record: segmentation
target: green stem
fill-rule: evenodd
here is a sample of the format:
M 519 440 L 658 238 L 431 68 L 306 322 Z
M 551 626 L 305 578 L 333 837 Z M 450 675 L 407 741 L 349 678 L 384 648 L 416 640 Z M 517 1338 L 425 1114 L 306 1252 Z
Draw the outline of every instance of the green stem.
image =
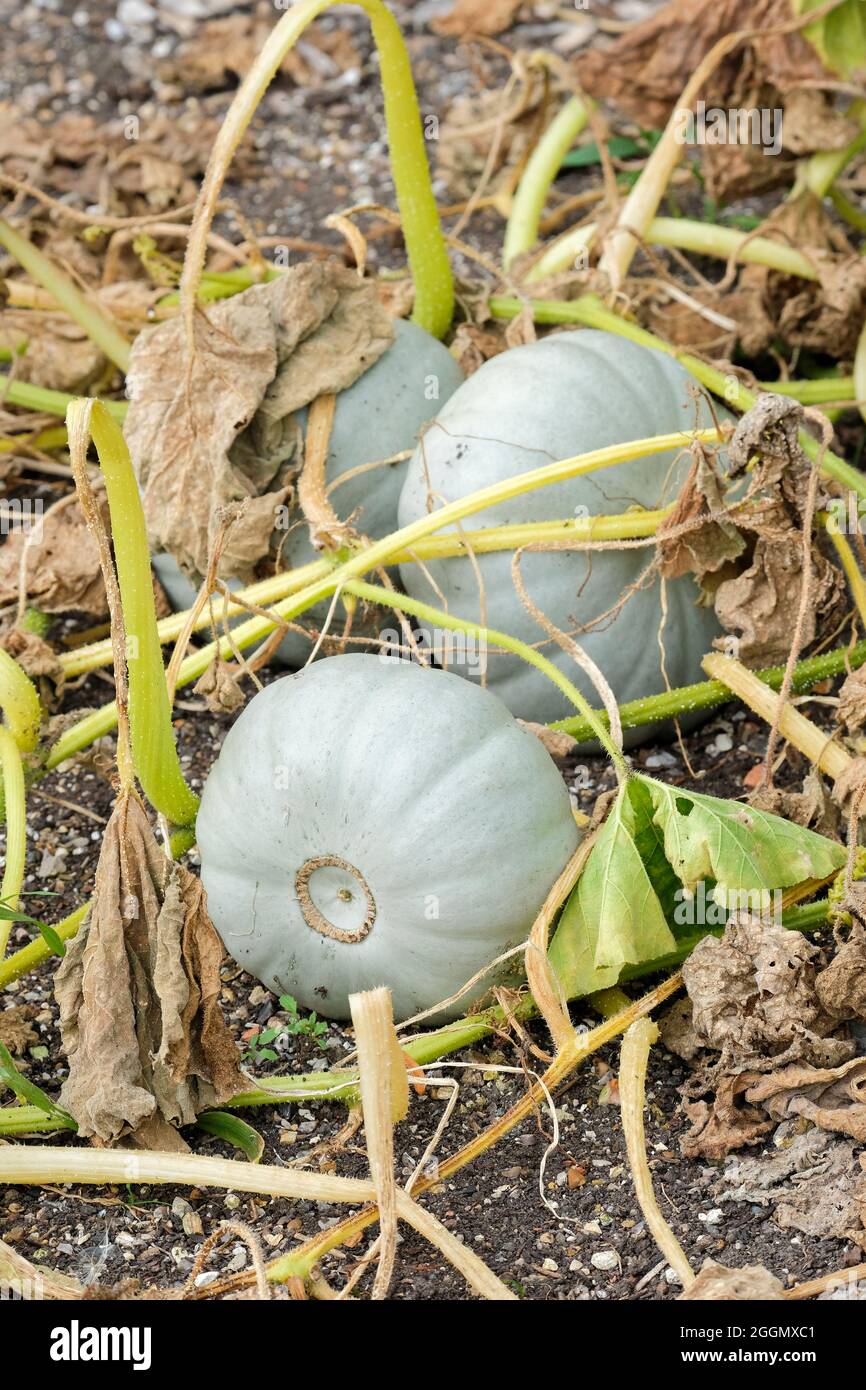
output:
M 622 782 L 630 775 L 628 764 L 610 736 L 609 729 L 597 716 L 583 695 L 556 666 L 534 648 L 506 633 L 459 618 L 408 596 L 379 586 L 357 581 L 348 581 L 342 587 L 341 592 L 352 594 L 373 604 L 396 608 L 436 627 L 465 632 L 478 638 L 488 646 L 500 647 L 517 655 L 548 677 L 582 714 L 613 763 Z
M 741 384 L 733 374 L 724 372 L 689 354 L 678 351 L 673 345 L 608 309 L 597 296 L 587 294 L 573 301 L 531 301 L 535 321 L 541 323 L 577 323 L 611 332 L 674 357 L 700 382 L 734 409 L 744 412 L 755 403 L 756 395 Z M 866 498 L 866 476 L 827 449 L 821 471 L 861 497 Z M 524 301 L 506 297 L 493 297 L 490 302 L 490 310 L 496 318 L 513 318 L 525 308 Z M 810 459 L 816 460 L 821 450 L 818 442 L 807 431 L 800 431 L 800 444 Z
M 326 1097 L 330 1101 L 354 1105 L 359 1101 L 358 1071 L 347 1069 L 282 1077 L 276 1076 L 261 1078 L 255 1088 L 232 1097 L 222 1108 L 239 1109 Z M 441 1029 L 402 1041 L 403 1051 L 423 1067 L 485 1039 L 507 1025 L 503 1009 L 497 1007 L 454 1022 Z M 675 950 L 664 957 L 626 967 L 621 976 L 622 982 L 645 978 L 681 965 L 706 935 L 722 936 L 725 927 L 709 927 L 680 939 Z M 70 1127 L 61 1117 L 52 1117 L 35 1107 L 0 1108 L 0 1134 L 35 1132 L 56 1132 Z M 782 919 L 785 928 L 805 932 L 817 930 L 827 922 L 829 912 L 828 899 L 785 910 Z M 617 987 L 591 996 L 603 1018 L 614 1018 L 622 1011 L 623 1001 L 631 1006 L 632 1001 Z M 530 995 L 522 995 L 512 1014 L 523 1023 L 538 1012 Z
M 176 750 L 160 642 L 158 638 L 146 527 L 139 490 L 122 430 L 98 401 L 75 401 L 66 416 L 71 441 L 80 415 L 89 411 L 88 424 L 104 476 L 111 518 L 114 554 L 126 628 L 130 726 L 134 767 L 144 792 L 154 808 L 179 826 L 194 822 L 199 800 L 186 785 Z
M 6 728 L 20 750 L 24 752 L 32 752 L 37 745 L 41 724 L 42 712 L 36 687 L 20 666 L 7 651 L 0 646 L 0 704 Z
M 16 911 L 24 878 L 26 851 L 26 810 L 24 776 L 20 750 L 13 736 L 5 726 L 0 726 L 0 762 L 5 810 L 6 828 L 5 864 L 0 889 L 0 900 L 6 908 Z M 0 919 L 0 962 L 5 954 L 12 925 L 11 919 Z
M 51 414 L 64 418 L 69 405 L 74 397 L 66 393 L 16 380 L 0 375 L 0 400 L 39 413 Z M 129 405 L 124 401 L 106 401 L 104 406 L 116 419 L 124 419 Z
M 754 236 L 736 229 L 683 218 L 654 218 L 648 225 L 646 240 L 651 245 L 676 248 L 726 260 L 734 259 L 744 263 L 759 264 L 792 276 L 814 281 L 819 277 L 811 261 L 796 249 L 766 237 Z M 596 232 L 594 223 L 575 228 L 557 240 L 535 264 L 526 276 L 526 283 L 534 283 L 570 268 L 578 251 L 584 249 Z
M 453 279 L 429 175 L 423 128 L 407 50 L 398 23 L 381 0 L 356 0 L 369 19 L 379 58 L 392 172 L 415 293 L 414 321 L 439 338 L 448 331 L 453 313 Z M 198 284 L 205 258 L 207 237 L 226 172 L 247 126 L 284 57 L 311 21 L 336 4 L 350 3 L 350 0 L 300 0 L 280 19 L 263 46 L 236 95 L 215 141 L 197 206 L 181 282 L 181 300 L 190 344 Z
M 420 540 L 468 516 L 530 491 L 630 460 L 683 447 L 691 439 L 710 444 L 719 440 L 716 428 L 691 433 L 680 431 L 665 435 L 608 446 L 570 459 L 554 462 L 501 481 L 448 504 L 359 551 L 328 574 L 287 599 L 272 605 L 273 618 L 254 617 L 232 630 L 232 643 L 242 650 L 274 630 L 278 617 L 290 620 L 370 570 L 392 563 L 394 555 L 410 549 Z M 63 734 L 51 750 L 45 765 L 49 770 L 113 729 L 118 716 L 114 701 L 91 714 Z M 180 686 L 202 675 L 218 653 L 230 658 L 233 647 L 226 637 L 204 646 L 184 660 L 177 681 Z
M 542 213 L 549 189 L 575 139 L 587 124 L 588 112 L 585 102 L 577 97 L 571 97 L 562 107 L 537 143 L 527 163 L 514 196 L 504 238 L 503 260 L 506 270 L 516 257 L 529 250 L 536 243 Z
M 564 541 L 611 541 L 652 536 L 669 514 L 670 508 L 655 510 L 636 510 L 613 515 L 545 522 L 519 523 L 430 537 L 417 543 L 412 549 L 392 554 L 389 564 L 402 565 L 427 560 L 516 549 L 528 545 L 557 544 Z M 247 611 L 240 600 L 266 607 L 286 597 L 333 570 L 334 566 L 329 557 L 273 576 L 238 591 L 228 609 L 228 617 L 235 617 Z M 106 640 L 77 648 L 59 657 L 65 676 L 70 679 L 111 662 L 111 642 Z M 181 611 L 159 620 L 157 629 L 161 644 L 175 639 L 184 628 L 189 612 Z M 194 631 L 210 626 L 210 613 L 205 609 L 197 618 Z
M 832 187 L 829 192 L 830 199 L 835 209 L 845 221 L 861 234 L 866 233 L 866 214 L 846 197 L 838 187 Z
M 619 710 L 624 730 L 670 719 L 690 711 L 711 709 L 731 702 L 734 697 L 729 688 L 719 681 L 710 680 L 619 705 Z M 866 663 L 866 640 L 852 647 L 842 647 L 828 653 L 798 662 L 794 669 L 792 693 L 801 693 L 823 680 L 837 675 L 849 669 L 854 670 Z M 591 726 L 584 720 L 571 717 L 554 723 L 550 727 L 570 733 L 579 743 L 593 737 Z M 779 666 L 754 673 L 773 690 L 781 689 L 785 667 Z M 595 710 L 596 718 L 604 722 L 607 718 L 605 711 Z
M 853 368 L 853 375 L 854 397 L 857 402 L 857 407 L 862 418 L 866 421 L 866 323 L 865 321 L 859 335 L 856 347 Z
M 847 166 L 866 146 L 866 101 L 857 100 L 849 108 L 847 114 L 849 118 L 859 120 L 863 129 L 843 150 L 820 151 L 801 163 L 795 185 L 790 197 L 794 198 L 807 188 L 819 201 L 827 196 L 837 179 Z
M 68 277 L 41 252 L 4 220 L 0 218 L 0 243 L 41 287 L 50 293 L 59 305 L 102 351 L 108 359 L 125 372 L 129 368 L 130 344 L 104 314 L 83 296 Z

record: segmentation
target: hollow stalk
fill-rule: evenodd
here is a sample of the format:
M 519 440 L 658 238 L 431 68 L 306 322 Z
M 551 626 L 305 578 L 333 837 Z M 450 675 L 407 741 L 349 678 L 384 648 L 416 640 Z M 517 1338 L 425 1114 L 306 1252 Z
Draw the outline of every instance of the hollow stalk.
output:
M 20 750 L 16 741 L 6 726 L 0 726 L 0 770 L 2 778 L 6 826 L 6 843 L 5 862 L 0 889 L 0 901 L 7 909 L 17 910 L 24 877 L 26 852 L 26 813 L 24 775 Z M 12 925 L 11 919 L 0 919 L 0 961 L 5 954 Z

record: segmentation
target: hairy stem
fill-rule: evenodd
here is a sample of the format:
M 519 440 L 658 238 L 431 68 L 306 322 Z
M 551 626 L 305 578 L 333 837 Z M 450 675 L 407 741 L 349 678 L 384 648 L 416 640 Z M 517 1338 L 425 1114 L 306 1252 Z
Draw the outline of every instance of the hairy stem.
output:
M 6 729 L 22 752 L 32 752 L 37 744 L 41 725 L 42 713 L 36 687 L 21 667 L 5 649 L 0 646 L 0 705 Z
M 158 638 L 146 527 L 138 486 L 121 429 L 99 402 L 74 402 L 67 415 L 71 446 L 79 444 L 79 418 L 89 410 L 88 424 L 104 476 L 111 515 L 115 562 L 123 607 L 129 687 L 129 710 L 134 768 L 142 787 L 151 804 L 178 826 L 194 822 L 199 800 L 186 785 L 176 751 L 161 649 Z
M 693 710 L 711 709 L 730 702 L 733 697 L 730 688 L 721 680 L 709 680 L 669 691 L 659 695 L 625 703 L 619 706 L 623 729 L 640 727 L 646 724 L 662 721 Z M 799 693 L 828 678 L 859 667 L 866 663 L 866 640 L 851 647 L 841 647 L 825 654 L 800 661 L 794 668 L 792 692 Z M 590 726 L 582 719 L 567 718 L 554 723 L 551 727 L 568 733 L 579 742 L 592 737 Z M 780 690 L 784 675 L 784 667 L 780 666 L 751 673 L 772 690 Z M 603 710 L 595 710 L 596 716 L 603 721 L 607 716 Z

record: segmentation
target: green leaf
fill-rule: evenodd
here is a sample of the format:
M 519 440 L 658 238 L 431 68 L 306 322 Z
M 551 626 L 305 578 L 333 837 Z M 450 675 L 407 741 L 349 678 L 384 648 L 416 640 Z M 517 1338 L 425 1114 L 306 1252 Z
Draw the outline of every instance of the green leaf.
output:
M 36 1107 L 44 1113 L 62 1122 L 64 1127 L 74 1131 L 78 1128 L 71 1116 L 57 1106 L 43 1090 L 22 1075 L 16 1066 L 6 1046 L 0 1043 L 0 1082 L 6 1085 L 22 1103 Z
M 223 1140 L 242 1152 L 251 1163 L 258 1163 L 263 1155 L 265 1144 L 263 1137 L 251 1126 L 234 1114 L 217 1111 L 207 1111 L 198 1116 L 196 1123 L 197 1128 L 210 1135 Z
M 283 995 L 279 997 L 279 1003 L 285 1011 L 291 1014 L 297 1015 L 298 1011 L 298 1005 L 296 999 L 288 995 Z
M 650 794 L 655 821 L 663 833 L 665 855 L 683 886 L 693 890 L 700 880 L 714 879 L 723 893 L 729 890 L 781 889 L 813 879 L 822 879 L 839 870 L 847 857 L 842 847 L 822 836 L 753 807 L 692 792 L 683 792 L 647 777 L 638 778 Z
M 821 60 L 828 69 L 846 79 L 866 61 L 866 9 L 861 0 L 846 0 L 821 18 L 801 30 L 817 51 Z M 806 14 L 824 4 L 826 0 L 792 0 L 793 9 L 799 15 Z
M 637 812 L 628 783 L 620 791 L 579 880 L 564 909 L 549 951 L 550 961 L 568 997 L 578 997 L 610 986 L 618 980 L 623 967 L 667 954 L 677 945 L 634 837 L 646 829 L 640 810 L 640 792 Z

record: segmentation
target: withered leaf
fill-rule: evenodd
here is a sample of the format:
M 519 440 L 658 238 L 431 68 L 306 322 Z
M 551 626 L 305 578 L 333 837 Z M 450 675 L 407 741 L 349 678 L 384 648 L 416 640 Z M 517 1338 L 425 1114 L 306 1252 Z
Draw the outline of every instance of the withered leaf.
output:
M 192 1123 L 201 1110 L 222 1103 L 244 1087 L 236 1049 L 219 1012 L 221 944 L 207 915 L 203 888 L 184 867 L 168 860 L 156 841 L 140 801 L 129 793 L 120 797 L 104 835 L 90 917 L 71 943 L 54 979 L 61 1031 L 70 1071 L 62 1090 L 60 1104 L 76 1119 L 81 1135 L 107 1145 L 123 1140 L 147 1148 L 185 1148 L 176 1126 Z
M 741 574 L 723 581 L 716 590 L 714 600 L 716 613 L 723 630 L 738 635 L 740 659 L 751 666 L 768 666 L 786 661 L 796 624 L 802 580 L 802 550 L 794 531 L 783 541 L 760 536 L 755 543 L 751 564 Z M 813 547 L 811 599 L 803 625 L 803 646 L 808 647 L 825 628 L 831 624 L 845 601 L 844 579 L 840 571 Z M 714 645 L 723 646 L 723 638 Z
M 577 741 L 565 731 L 552 729 L 549 725 L 523 720 L 517 720 L 521 726 L 536 736 L 550 755 L 557 758 L 566 758 L 577 746 Z
M 672 0 L 639 24 L 630 27 L 609 49 L 594 48 L 579 58 L 575 66 L 581 87 L 595 97 L 612 99 L 625 111 L 639 118 L 643 124 L 663 124 L 676 104 L 689 74 L 694 72 L 714 44 L 734 31 L 753 31 L 749 42 L 724 59 L 713 75 L 713 89 L 706 105 L 729 105 L 728 97 L 740 90 L 746 73 L 751 86 L 760 86 L 762 74 L 784 89 L 826 74 L 812 46 L 798 32 L 772 33 L 779 26 L 790 25 L 791 11 L 788 0 Z M 764 164 L 775 164 L 776 160 L 766 159 Z
M 860 729 L 866 724 L 866 667 L 860 667 L 848 675 L 839 690 L 838 705 L 836 709 L 836 717 L 851 733 Z
M 300 463 L 301 432 L 293 414 L 320 394 L 341 391 L 358 379 L 393 342 L 393 324 L 372 286 L 338 263 L 313 261 L 302 264 L 269 283 L 253 287 L 210 308 L 197 318 L 197 350 L 189 362 L 181 319 L 170 320 L 140 334 L 135 341 L 127 380 L 130 402 L 125 432 L 142 489 L 149 533 L 155 548 L 170 552 L 187 573 L 205 573 L 214 529 L 213 513 L 231 502 L 248 499 L 242 522 L 233 527 L 223 549 L 223 574 L 247 579 L 268 552 L 279 506 Z
M 456 0 L 453 9 L 443 16 L 432 21 L 431 26 L 437 33 L 450 36 L 464 37 L 471 34 L 492 36 L 504 32 L 512 25 L 524 0 Z
M 692 572 L 700 583 L 708 573 L 714 573 L 739 556 L 745 550 L 746 542 L 733 523 L 710 520 L 709 514 L 723 511 L 723 500 L 720 483 L 709 464 L 701 457 L 693 465 L 665 525 L 665 533 L 688 523 L 691 529 L 666 541 L 664 531 L 659 537 L 663 576 L 671 578 Z
M 785 149 L 799 155 L 831 150 L 844 150 L 858 135 L 858 124 L 851 120 L 834 106 L 828 94 L 820 89 L 802 87 L 786 93 L 782 126 L 782 141 Z
M 816 978 L 816 991 L 824 1011 L 838 1020 L 866 1019 L 866 930 L 861 919 L 853 922 L 848 940 L 839 947 L 832 961 Z
M 31 1021 L 35 1009 L 30 1005 L 13 1005 L 0 1012 L 0 1042 L 13 1056 L 22 1055 L 29 1046 L 38 1042 L 38 1035 Z
M 245 697 L 237 678 L 240 669 L 233 663 L 218 660 L 213 662 L 202 675 L 194 687 L 194 693 L 203 696 L 209 709 L 218 713 L 234 712 L 244 704 Z
M 702 1157 L 715 1162 L 731 1151 L 757 1142 L 773 1128 L 773 1122 L 757 1107 L 743 1102 L 743 1097 L 757 1073 L 744 1072 L 739 1074 L 723 1075 L 713 1081 L 715 1092 L 711 1099 L 683 1100 L 683 1109 L 692 1126 L 681 1140 L 681 1150 L 688 1159 Z M 699 1089 L 696 1082 L 692 1089 Z
M 751 1265 L 736 1269 L 729 1268 L 707 1258 L 692 1284 L 678 1296 L 678 1301 L 721 1301 L 752 1300 L 767 1301 L 782 1300 L 784 1296 L 784 1287 L 780 1280 L 762 1265 Z
M 774 1150 L 759 1156 L 733 1155 L 727 1161 L 722 1179 L 714 1187 L 713 1191 L 720 1203 L 730 1201 L 774 1208 L 774 1221 L 784 1229 L 795 1229 L 818 1238 L 833 1237 L 861 1242 L 866 1239 L 860 1214 L 866 1214 L 866 1177 L 856 1164 L 854 1143 L 848 1139 L 840 1139 L 818 1128 L 808 1127 L 785 1137 L 780 1147 L 777 1133 Z
M 19 375 L 31 384 L 71 393 L 83 392 L 104 371 L 106 359 L 100 350 L 77 325 L 65 316 L 31 311 L 7 309 L 0 316 L 0 346 L 14 352 Z M 26 348 L 20 352 L 20 346 L 26 342 Z
M 823 1129 L 849 1135 L 860 1143 L 866 1142 L 866 1057 L 855 1057 L 838 1066 L 821 1068 L 799 1063 L 792 1063 L 768 1075 L 755 1078 L 745 1095 L 749 1102 L 762 1106 L 776 1121 L 799 1115 Z
M 75 610 L 98 616 L 105 613 L 107 606 L 97 549 L 73 495 L 69 500 L 50 508 L 25 528 L 13 531 L 0 549 L 0 604 L 14 603 L 18 596 L 22 558 L 26 547 L 25 589 L 30 603 L 44 612 L 59 613 Z M 110 519 L 104 493 L 101 489 L 97 495 L 104 524 L 110 528 Z
M 816 992 L 816 975 L 825 962 L 822 952 L 798 932 L 735 912 L 720 940 L 710 935 L 701 940 L 683 966 L 683 977 L 692 1003 L 694 1032 L 704 1045 L 721 1054 L 721 1068 L 762 1071 L 783 1061 L 801 1060 L 832 1066 L 851 1057 L 851 1043 L 828 1035 L 838 1028 L 838 1020 L 824 1010 Z

